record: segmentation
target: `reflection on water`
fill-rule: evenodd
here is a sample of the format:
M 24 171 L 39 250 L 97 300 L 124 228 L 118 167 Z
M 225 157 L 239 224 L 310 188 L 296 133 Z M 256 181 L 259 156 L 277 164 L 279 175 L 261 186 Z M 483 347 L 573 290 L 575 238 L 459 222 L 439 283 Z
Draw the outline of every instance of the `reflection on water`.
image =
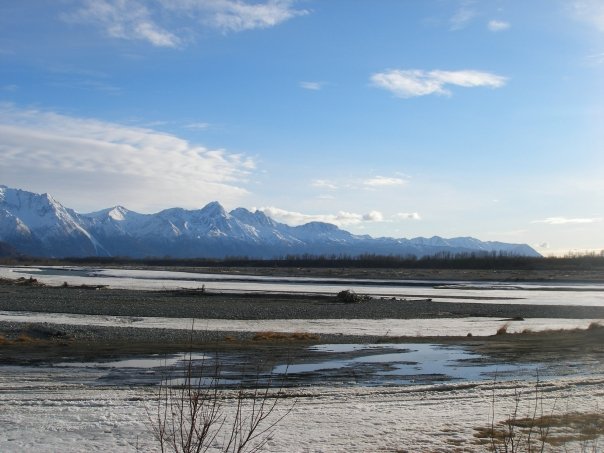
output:
M 204 354 L 196 354 L 183 353 L 172 355 L 163 355 L 155 354 L 141 358 L 135 358 L 113 361 L 91 362 L 63 362 L 52 365 L 56 367 L 81 368 L 97 368 L 101 369 L 120 368 L 150 368 L 173 367 L 184 361 L 190 359 L 194 361 L 203 360 L 209 358 Z
M 530 373 L 534 375 L 539 366 L 532 364 L 487 364 L 481 355 L 456 347 L 427 344 L 389 344 L 369 345 L 349 344 L 318 345 L 311 350 L 330 354 L 330 358 L 324 361 L 276 366 L 273 370 L 274 375 L 285 374 L 291 377 L 295 375 L 310 374 L 319 372 L 342 375 L 342 372 L 348 372 L 355 377 L 360 376 L 361 380 L 369 384 L 398 384 L 458 380 L 476 380 L 493 379 L 495 375 L 502 377 Z M 336 355 L 345 355 L 340 359 Z
M 604 364 L 594 356 L 543 362 L 503 362 L 492 356 L 476 353 L 463 346 L 414 343 L 390 344 L 325 344 L 306 348 L 297 352 L 272 350 L 266 351 L 252 350 L 194 353 L 188 363 L 189 354 L 157 355 L 140 356 L 111 361 L 67 362 L 37 368 L 46 369 L 48 373 L 63 372 L 61 380 L 81 384 L 106 386 L 111 385 L 156 385 L 161 382 L 176 386 L 182 385 L 190 363 L 193 386 L 249 387 L 270 385 L 275 386 L 393 386 L 471 381 L 534 380 L 537 376 L 542 380 L 560 376 L 601 375 L 604 371 Z M 26 374 L 27 367 L 21 367 Z

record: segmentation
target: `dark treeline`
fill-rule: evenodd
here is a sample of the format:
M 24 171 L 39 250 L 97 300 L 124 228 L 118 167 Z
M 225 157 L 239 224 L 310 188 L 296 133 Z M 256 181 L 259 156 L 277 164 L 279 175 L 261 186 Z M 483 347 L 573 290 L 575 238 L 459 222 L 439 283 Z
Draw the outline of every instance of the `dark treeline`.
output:
M 94 257 L 54 259 L 39 259 L 24 257 L 15 257 L 0 259 L 0 264 L 73 265 L 88 265 L 111 266 L 123 265 L 136 266 L 218 267 L 250 267 L 343 268 L 378 268 L 445 269 L 508 270 L 520 269 L 531 270 L 589 270 L 604 269 L 604 251 L 599 253 L 579 254 L 571 254 L 561 257 L 530 257 L 510 255 L 503 253 L 442 253 L 425 257 L 364 254 L 356 256 L 342 255 L 290 255 L 268 259 L 257 259 L 243 256 L 239 257 L 227 257 L 223 259 L 208 259 L 204 258 L 182 259 L 167 257 L 152 257 L 137 259 L 126 257 Z

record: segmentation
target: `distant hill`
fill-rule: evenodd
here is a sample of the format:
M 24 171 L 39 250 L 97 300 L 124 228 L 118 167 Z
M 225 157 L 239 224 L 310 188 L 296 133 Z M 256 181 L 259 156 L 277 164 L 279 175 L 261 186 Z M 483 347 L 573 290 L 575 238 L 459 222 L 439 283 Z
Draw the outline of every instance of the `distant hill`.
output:
M 259 211 L 252 212 L 241 207 L 228 212 L 217 202 L 213 202 L 198 210 L 172 208 L 153 214 L 141 214 L 118 206 L 87 214 L 81 214 L 63 206 L 49 194 L 38 194 L 0 185 L 0 241 L 5 244 L 6 253 L 13 251 L 32 256 L 49 257 L 118 256 L 137 258 L 168 256 L 178 258 L 245 256 L 252 258 L 271 258 L 289 255 L 347 255 L 354 256 L 364 254 L 412 256 L 421 257 L 443 253 L 501 253 L 520 256 L 541 256 L 528 245 L 483 241 L 469 237 L 446 239 L 437 236 L 430 238 L 375 238 L 365 235 L 355 235 L 329 223 L 313 222 L 293 227 L 275 221 Z

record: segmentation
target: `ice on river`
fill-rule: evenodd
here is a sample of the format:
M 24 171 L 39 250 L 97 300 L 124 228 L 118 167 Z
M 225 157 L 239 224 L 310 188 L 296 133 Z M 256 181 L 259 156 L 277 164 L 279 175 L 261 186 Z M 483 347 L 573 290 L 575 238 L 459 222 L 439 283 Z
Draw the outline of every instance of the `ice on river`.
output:
M 114 289 L 165 290 L 200 288 L 203 284 L 208 291 L 219 292 L 270 292 L 320 294 L 335 294 L 341 290 L 348 289 L 375 297 L 392 297 L 413 299 L 428 298 L 441 302 L 485 303 L 548 305 L 604 306 L 604 284 L 545 284 L 486 282 L 459 282 L 388 280 L 251 276 L 230 274 L 204 274 L 184 272 L 143 270 L 86 268 L 81 267 L 0 267 L 0 278 L 34 277 L 45 284 L 59 286 L 65 282 L 71 285 L 105 285 Z
M 484 317 L 421 319 L 326 319 L 248 320 L 200 319 L 151 317 L 140 317 L 30 312 L 0 311 L 0 321 L 27 323 L 37 322 L 42 323 L 88 326 L 154 328 L 176 329 L 208 331 L 255 332 L 282 332 L 286 333 L 305 332 L 320 334 L 343 334 L 343 335 L 436 337 L 441 336 L 466 336 L 469 332 L 474 336 L 484 336 L 493 335 L 505 324 L 509 333 L 517 333 L 526 330 L 536 331 L 586 328 L 593 322 L 604 323 L 604 319 L 529 318 L 523 321 L 515 321 Z

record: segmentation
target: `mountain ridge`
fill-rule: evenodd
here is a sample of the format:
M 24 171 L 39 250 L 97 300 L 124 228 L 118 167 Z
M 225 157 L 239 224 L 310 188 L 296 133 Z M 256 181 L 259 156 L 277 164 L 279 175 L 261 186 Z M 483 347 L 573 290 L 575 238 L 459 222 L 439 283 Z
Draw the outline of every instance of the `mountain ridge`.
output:
M 137 258 L 167 256 L 175 258 L 224 258 L 228 256 L 245 256 L 264 259 L 288 255 L 359 255 L 363 254 L 428 256 L 440 253 L 500 253 L 525 256 L 541 256 L 527 244 L 512 244 L 465 237 L 447 239 L 436 236 L 429 238 L 373 238 L 367 235 L 355 235 L 332 224 L 314 221 L 296 227 L 277 222 L 260 211 L 252 212 L 244 208 L 237 208 L 227 212 L 219 202 L 214 201 L 199 209 L 168 208 L 153 214 L 141 214 L 119 205 L 86 214 L 78 213 L 64 206 L 47 193 L 39 194 L 0 185 L 0 240 L 22 253 L 32 256 L 49 257 L 118 256 Z

